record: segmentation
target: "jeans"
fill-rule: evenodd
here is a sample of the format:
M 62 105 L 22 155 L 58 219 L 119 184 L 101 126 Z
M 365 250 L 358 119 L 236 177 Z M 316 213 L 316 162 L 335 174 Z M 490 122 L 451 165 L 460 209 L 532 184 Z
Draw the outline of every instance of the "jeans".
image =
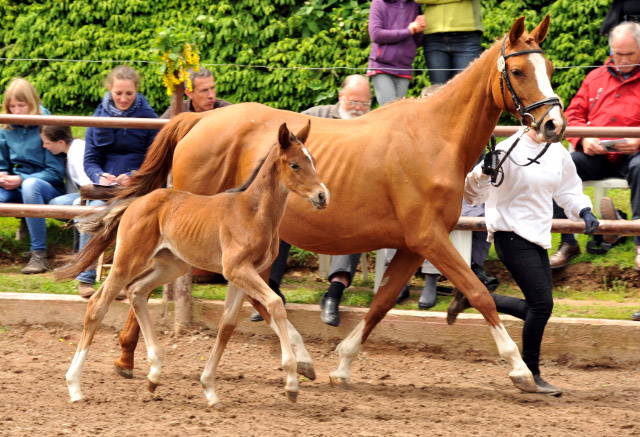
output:
M 482 52 L 481 41 L 482 37 L 482 33 L 478 31 L 472 31 L 470 32 L 444 32 L 424 35 L 423 44 L 423 48 L 426 64 L 429 72 L 430 82 L 433 84 L 444 84 L 455 75 L 467 67 L 469 63 L 479 56 Z
M 51 205 L 73 205 L 75 200 L 80 198 L 80 194 L 76 192 L 77 193 L 70 193 L 55 197 L 48 202 Z
M 52 199 L 62 194 L 62 191 L 52 186 L 50 183 L 38 178 L 28 178 L 23 180 L 21 187 L 14 190 L 6 190 L 0 187 L 0 203 L 46 204 Z M 29 230 L 31 241 L 30 251 L 46 251 L 46 218 L 39 218 L 27 217 L 26 222 Z
M 540 246 L 522 238 L 513 232 L 498 231 L 494 235 L 494 242 L 497 255 L 509 271 L 524 295 L 525 299 L 491 293 L 498 311 L 524 320 L 522 335 L 522 359 L 534 375 L 540 375 L 539 362 L 541 344 L 545 328 L 553 308 L 552 281 L 550 265 L 547 251 Z
M 372 76 L 372 81 L 377 102 L 381 106 L 397 99 L 405 97 L 407 93 L 410 81 L 408 78 L 404 78 L 393 75 L 383 73 L 379 73 Z
M 83 272 L 79 274 L 76 278 L 76 280 L 90 284 L 94 284 L 96 280 L 96 269 L 91 269 Z M 91 239 L 91 234 L 84 234 L 80 233 L 79 238 L 79 249 L 82 250 Z M 101 200 L 92 200 L 87 202 L 87 206 L 97 206 L 105 204 L 105 202 Z M 80 205 L 80 196 L 74 201 L 74 205 Z

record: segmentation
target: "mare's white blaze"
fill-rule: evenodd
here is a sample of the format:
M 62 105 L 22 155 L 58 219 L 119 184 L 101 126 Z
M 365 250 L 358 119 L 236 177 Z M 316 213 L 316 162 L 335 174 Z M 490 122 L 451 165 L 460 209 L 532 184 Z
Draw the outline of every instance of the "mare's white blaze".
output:
M 512 378 L 515 377 L 532 378 L 530 371 L 522 359 L 517 346 L 507 332 L 502 323 L 496 326 L 490 326 L 490 331 L 498 349 L 499 355 L 511 365 L 513 369 L 509 374 Z
M 530 62 L 534 65 L 535 76 L 539 90 L 547 98 L 555 97 L 559 98 L 554 92 L 547 74 L 547 66 L 544 57 L 539 53 L 528 54 Z M 563 123 L 560 107 L 556 105 L 551 110 L 548 115 L 551 120 L 553 120 L 556 126 L 561 126 Z
M 303 152 L 309 160 L 311 164 L 313 169 L 317 172 L 316 168 L 315 167 L 313 159 L 310 153 L 307 148 L 303 146 L 302 149 Z
M 350 379 L 350 367 L 351 363 L 361 349 L 362 343 L 362 334 L 365 326 L 365 322 L 363 319 L 350 334 L 340 343 L 336 349 L 336 352 L 339 356 L 339 365 L 337 369 L 330 374 L 332 381 L 347 383 Z
M 71 402 L 75 402 L 81 399 L 82 397 L 80 386 L 80 382 L 83 364 L 86 358 L 89 348 L 76 352 L 72 361 L 70 368 L 66 374 L 66 378 L 71 400 Z
M 152 382 L 156 384 L 160 384 L 161 367 L 162 363 L 159 357 L 152 346 L 148 346 L 148 360 L 150 364 L 150 370 L 148 375 L 148 379 Z

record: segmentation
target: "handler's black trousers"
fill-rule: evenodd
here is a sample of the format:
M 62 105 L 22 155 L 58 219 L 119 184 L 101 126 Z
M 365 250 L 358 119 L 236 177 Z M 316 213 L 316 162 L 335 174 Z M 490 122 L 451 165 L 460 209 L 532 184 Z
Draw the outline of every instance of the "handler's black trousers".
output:
M 522 350 L 522 359 L 535 376 L 540 374 L 539 365 L 540 348 L 544 330 L 553 308 L 552 281 L 550 265 L 547 251 L 538 245 L 530 242 L 512 232 L 501 232 L 494 233 L 494 242 L 497 255 L 509 271 L 525 296 L 525 300 L 518 298 L 492 293 L 498 312 L 505 313 L 524 320 L 522 336 L 523 345 Z

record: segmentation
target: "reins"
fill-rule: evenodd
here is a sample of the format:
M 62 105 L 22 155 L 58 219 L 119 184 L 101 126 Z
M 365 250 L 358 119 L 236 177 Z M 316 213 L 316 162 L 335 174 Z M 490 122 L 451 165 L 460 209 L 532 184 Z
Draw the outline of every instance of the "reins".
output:
M 543 50 L 539 49 L 522 50 L 505 55 L 505 50 L 507 35 L 502 41 L 501 54 L 497 62 L 497 67 L 500 74 L 500 88 L 505 109 L 506 111 L 507 107 L 504 86 L 508 89 L 511 95 L 514 105 L 520 116 L 520 123 L 524 128 L 522 132 L 507 151 L 495 151 L 495 137 L 492 136 L 492 140 L 487 157 L 486 163 L 495 163 L 495 167 L 486 168 L 484 171 L 491 175 L 491 182 L 495 187 L 500 186 L 503 180 L 503 171 L 501 168 L 507 158 L 508 158 L 515 164 L 519 166 L 527 166 L 535 163 L 539 164 L 538 159 L 545 154 L 551 143 L 547 142 L 544 147 L 535 158 L 526 158 L 530 161 L 525 164 L 518 164 L 509 156 L 524 134 L 525 134 L 532 128 L 539 128 L 539 126 L 554 106 L 562 106 L 559 97 L 550 97 L 525 106 L 513 87 L 508 72 L 506 61 L 510 57 L 536 53 L 544 54 Z M 537 121 L 530 112 L 535 109 L 546 105 L 550 106 Z M 530 117 L 532 121 L 530 127 L 524 124 L 525 117 Z

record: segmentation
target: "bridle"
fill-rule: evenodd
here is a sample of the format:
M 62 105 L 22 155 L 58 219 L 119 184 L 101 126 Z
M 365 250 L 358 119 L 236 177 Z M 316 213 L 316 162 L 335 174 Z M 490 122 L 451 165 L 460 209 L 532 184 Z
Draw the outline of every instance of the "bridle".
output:
M 500 89 L 504 105 L 505 112 L 507 110 L 507 106 L 504 87 L 506 86 L 511 95 L 514 105 L 520 116 L 520 123 L 524 128 L 522 133 L 506 152 L 502 151 L 495 151 L 495 147 L 490 149 L 489 154 L 505 154 L 494 168 L 490 169 L 491 175 L 491 181 L 494 186 L 499 186 L 502 182 L 502 178 L 498 178 L 502 173 L 502 165 L 515 147 L 523 135 L 528 132 L 530 128 L 538 129 L 543 120 L 553 108 L 555 106 L 563 107 L 559 97 L 550 97 L 525 106 L 513 87 L 509 75 L 506 60 L 511 57 L 535 53 L 544 54 L 544 51 L 540 49 L 532 49 L 513 52 L 505 55 L 505 48 L 508 35 L 502 41 L 501 54 L 497 62 L 497 67 L 500 74 Z M 538 160 L 547 150 L 551 143 L 547 142 L 539 154 L 534 158 L 526 158 L 530 161 L 525 164 L 519 164 L 512 160 L 516 165 L 523 166 L 527 166 L 535 162 L 539 164 Z M 550 106 L 537 121 L 531 113 L 531 111 L 545 105 Z M 527 126 L 524 122 L 528 116 L 531 120 L 531 124 Z

